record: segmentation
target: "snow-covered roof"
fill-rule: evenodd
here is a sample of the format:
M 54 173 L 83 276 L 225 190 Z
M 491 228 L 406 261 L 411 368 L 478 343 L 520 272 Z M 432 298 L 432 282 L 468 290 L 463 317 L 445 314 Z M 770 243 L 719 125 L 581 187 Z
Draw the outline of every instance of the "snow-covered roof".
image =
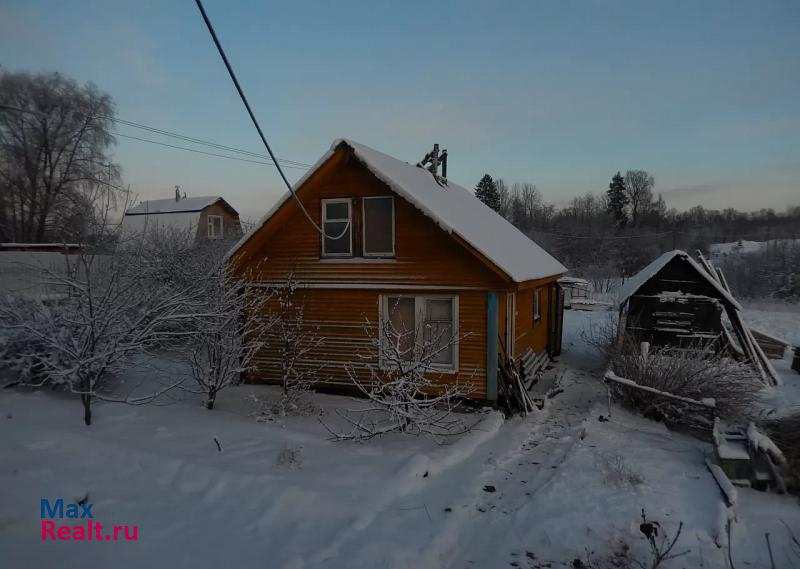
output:
M 144 235 L 151 235 L 155 232 L 183 233 L 188 240 L 194 240 L 201 214 L 200 210 L 192 212 L 155 213 L 127 215 L 123 217 L 121 230 L 126 239 Z
M 516 282 L 521 282 L 561 274 L 568 271 L 563 265 L 504 218 L 476 198 L 472 192 L 450 181 L 444 186 L 439 185 L 430 172 L 351 140 L 339 139 L 334 141 L 329 151 L 293 186 L 296 192 L 310 176 L 331 157 L 342 143 L 353 149 L 354 154 L 374 175 L 449 233 L 457 235 L 487 258 Z M 233 255 L 292 195 L 287 192 L 259 222 L 228 254 Z
M 558 282 L 565 285 L 570 285 L 584 287 L 584 286 L 588 287 L 590 283 L 588 280 L 576 277 L 561 277 Z
M 150 200 L 142 202 L 136 206 L 126 211 L 125 215 L 135 215 L 188 212 L 198 212 L 218 201 L 224 199 L 220 196 L 199 196 L 184 198 L 178 201 L 173 198 L 169 199 Z
M 671 261 L 675 258 L 679 257 L 689 263 L 696 271 L 701 276 L 712 286 L 718 291 L 721 296 L 727 300 L 734 306 L 741 309 L 740 305 L 730 293 L 724 289 L 722 285 L 714 278 L 687 253 L 681 250 L 675 250 L 664 253 L 645 267 L 638 273 L 626 281 L 622 287 L 618 290 L 618 300 L 620 305 L 627 301 L 627 299 L 636 293 L 643 285 L 660 271 Z

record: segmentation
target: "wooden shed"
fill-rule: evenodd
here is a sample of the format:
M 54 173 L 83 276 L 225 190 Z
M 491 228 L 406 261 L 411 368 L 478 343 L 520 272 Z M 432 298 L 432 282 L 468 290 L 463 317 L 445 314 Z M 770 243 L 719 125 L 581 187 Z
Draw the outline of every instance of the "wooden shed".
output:
M 714 343 L 721 350 L 739 350 L 732 342 L 723 321 L 723 313 L 727 311 L 740 310 L 741 306 L 730 293 L 686 252 L 675 250 L 661 255 L 625 283 L 619 293 L 621 315 L 620 332 L 634 337 L 637 342 L 645 341 L 658 346 L 670 345 L 677 346 L 690 343 L 703 342 Z
M 620 313 L 618 339 L 628 338 L 636 342 L 647 342 L 656 346 L 690 347 L 709 346 L 736 359 L 749 361 L 767 385 L 779 385 L 781 380 L 753 333 L 744 323 L 741 315 L 742 307 L 733 296 L 720 269 L 716 269 L 698 252 L 699 263 L 684 251 L 674 250 L 661 255 L 625 283 L 618 294 Z
M 561 324 L 556 281 L 567 270 L 545 251 L 465 189 L 430 172 L 349 140 L 337 140 L 315 166 L 293 187 L 298 198 L 323 234 L 310 223 L 296 202 L 288 192 L 232 250 L 228 257 L 238 274 L 251 283 L 250 292 L 282 286 L 291 273 L 303 301 L 305 323 L 322 336 L 324 342 L 304 357 L 308 366 L 323 366 L 318 375 L 333 385 L 350 385 L 345 365 L 365 372 L 382 364 L 369 356 L 370 339 L 378 322 L 392 317 L 389 307 L 408 306 L 407 318 L 460 333 L 461 340 L 438 361 L 434 371 L 442 382 L 456 381 L 472 386 L 472 398 L 496 400 L 498 355 L 503 352 L 518 360 L 526 350 L 558 352 L 561 342 Z M 258 368 L 248 379 L 257 382 L 279 381 L 280 355 L 274 350 L 263 350 L 257 359 Z

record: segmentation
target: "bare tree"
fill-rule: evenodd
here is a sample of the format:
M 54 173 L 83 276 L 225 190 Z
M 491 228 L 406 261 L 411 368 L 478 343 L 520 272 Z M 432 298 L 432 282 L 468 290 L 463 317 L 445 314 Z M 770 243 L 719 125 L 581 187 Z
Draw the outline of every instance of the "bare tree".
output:
M 653 189 L 655 185 L 654 177 L 644 170 L 628 170 L 624 176 L 625 191 L 629 201 L 631 213 L 632 223 L 635 227 L 640 220 L 643 213 L 649 210 L 653 199 Z
M 202 308 L 189 291 L 172 288 L 157 278 L 143 256 L 124 250 L 106 251 L 84 250 L 73 260 L 66 260 L 66 271 L 56 271 L 49 267 L 39 267 L 41 283 L 58 294 L 46 298 L 6 299 L 0 305 L 0 319 L 9 330 L 25 339 L 17 356 L 27 360 L 36 371 L 30 384 L 37 386 L 48 384 L 65 387 L 73 393 L 79 395 L 84 408 L 84 421 L 87 426 L 92 424 L 92 404 L 95 398 L 108 398 L 105 389 L 110 376 L 133 356 L 187 337 L 193 333 L 193 327 L 185 325 L 199 317 Z
M 268 348 L 276 351 L 279 356 L 281 380 L 284 398 L 289 397 L 293 391 L 305 391 L 317 381 L 317 375 L 323 367 L 322 362 L 311 362 L 307 356 L 324 344 L 324 338 L 318 335 L 316 328 L 305 319 L 305 305 L 296 280 L 289 274 L 285 281 L 274 292 L 277 303 L 276 324 L 272 331 L 268 344 Z
M 374 437 L 393 432 L 417 435 L 427 435 L 435 438 L 464 433 L 472 427 L 454 413 L 463 398 L 473 390 L 468 382 L 448 381 L 439 364 L 442 355 L 452 353 L 458 342 L 470 335 L 444 329 L 439 330 L 429 325 L 408 326 L 398 317 L 385 318 L 377 329 L 367 321 L 364 332 L 370 339 L 370 351 L 360 355 L 360 365 L 353 363 L 345 367 L 354 387 L 369 400 L 365 407 L 350 409 L 340 415 L 349 426 L 345 433 L 328 428 L 337 440 L 368 440 Z M 399 314 L 396 306 L 389 309 L 394 316 Z
M 0 205 L 0 238 L 21 242 L 42 242 L 52 239 L 64 239 L 68 233 L 78 231 L 74 226 L 84 224 L 88 214 L 92 213 L 98 194 L 113 190 L 119 177 L 119 167 L 111 163 L 108 151 L 115 140 L 110 132 L 114 122 L 114 107 L 111 97 L 90 84 L 83 86 L 57 73 L 32 75 L 27 73 L 0 72 Z
M 505 183 L 502 179 L 499 178 L 495 180 L 495 185 L 497 189 L 499 204 L 498 213 L 508 219 L 510 215 L 510 199 L 509 190 Z
M 219 392 L 229 386 L 239 383 L 243 374 L 252 369 L 256 355 L 264 345 L 269 331 L 277 322 L 276 316 L 269 314 L 267 308 L 272 292 L 248 289 L 244 283 L 233 276 L 224 260 L 220 260 L 211 270 L 200 276 L 200 285 L 196 299 L 201 303 L 201 313 L 195 322 L 197 326 L 191 337 L 188 354 L 192 375 L 205 397 L 206 409 L 213 409 Z

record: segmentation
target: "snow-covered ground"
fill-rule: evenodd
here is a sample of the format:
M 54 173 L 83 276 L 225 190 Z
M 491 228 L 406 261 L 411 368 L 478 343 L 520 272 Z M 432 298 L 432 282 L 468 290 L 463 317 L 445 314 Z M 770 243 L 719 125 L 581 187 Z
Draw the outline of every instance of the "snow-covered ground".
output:
M 472 432 L 445 446 L 423 438 L 385 437 L 367 444 L 333 443 L 317 417 L 291 417 L 279 422 L 258 423 L 253 419 L 250 395 L 277 396 L 272 387 L 242 386 L 224 392 L 215 411 L 204 410 L 192 396 L 142 406 L 98 404 L 94 426 L 83 427 L 79 402 L 60 395 L 0 390 L 0 567 L 168 567 L 371 568 L 474 568 L 567 566 L 576 558 L 603 559 L 629 543 L 633 555 L 645 560 L 646 545 L 639 531 L 641 509 L 673 535 L 681 521 L 684 526 L 676 550 L 691 550 L 671 567 L 726 567 L 724 544 L 722 497 L 704 463 L 711 447 L 616 408 L 609 409 L 600 379 L 601 361 L 584 342 L 580 331 L 612 313 L 567 311 L 562 366 L 566 367 L 565 390 L 536 415 L 504 422 L 493 410 L 469 416 L 481 422 Z M 791 567 L 785 522 L 800 536 L 800 510 L 795 499 L 739 489 L 739 520 L 732 529 L 736 567 L 770 567 L 763 532 L 770 532 L 778 568 Z M 64 498 L 66 504 L 88 495 L 96 523 L 138 525 L 138 541 L 42 542 L 40 500 Z M 356 404 L 344 397 L 314 395 L 314 400 L 333 422 L 334 409 Z M 542 393 L 550 387 L 553 374 L 536 387 Z M 169 367 L 139 375 L 177 373 Z M 128 374 L 126 387 L 137 382 L 134 374 Z
M 752 253 L 759 251 L 771 243 L 790 243 L 799 240 L 793 239 L 777 239 L 779 240 L 759 241 L 753 241 L 743 240 L 730 242 L 710 244 L 708 248 L 710 261 L 719 261 L 729 256 L 734 256 Z
M 775 301 L 749 301 L 745 300 L 743 316 L 748 326 L 785 340 L 794 346 L 800 346 L 800 304 Z
M 800 304 L 771 301 L 745 301 L 743 315 L 746 324 L 750 327 L 786 341 L 793 347 L 800 346 Z M 766 395 L 765 399 L 780 415 L 800 409 L 800 375 L 791 369 L 791 364 L 794 353 L 790 346 L 783 360 L 773 362 L 774 366 L 783 379 L 783 385 Z

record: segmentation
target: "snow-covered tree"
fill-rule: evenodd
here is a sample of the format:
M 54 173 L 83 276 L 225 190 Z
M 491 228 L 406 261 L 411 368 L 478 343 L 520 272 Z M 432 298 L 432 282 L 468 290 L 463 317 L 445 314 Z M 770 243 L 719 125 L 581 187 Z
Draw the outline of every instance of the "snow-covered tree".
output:
M 289 390 L 299 388 L 304 389 L 315 382 L 317 375 L 323 364 L 308 364 L 308 355 L 323 344 L 324 338 L 318 335 L 315 328 L 306 322 L 304 302 L 296 280 L 290 274 L 284 283 L 274 291 L 278 307 L 276 315 L 276 324 L 270 336 L 270 344 L 279 354 L 281 365 L 281 376 L 284 395 L 288 395 Z
M 453 350 L 454 345 L 471 334 L 459 334 L 446 328 L 438 329 L 433 325 L 424 322 L 416 326 L 407 327 L 400 317 L 385 318 L 377 328 L 367 321 L 364 332 L 370 338 L 370 349 L 357 360 L 346 367 L 350 379 L 359 392 L 369 400 L 365 407 L 352 409 L 340 414 L 348 426 L 344 431 L 328 428 L 337 440 L 368 440 L 374 437 L 393 432 L 416 435 L 427 435 L 436 438 L 463 433 L 471 427 L 453 412 L 472 390 L 468 382 L 447 380 L 437 364 L 442 354 Z M 392 315 L 397 314 L 397 306 L 389 308 Z
M 293 275 L 289 274 L 284 281 L 272 289 L 269 301 L 269 310 L 274 320 L 274 324 L 265 336 L 264 351 L 273 355 L 277 360 L 278 372 L 281 379 L 282 391 L 278 400 L 255 397 L 260 409 L 258 413 L 261 419 L 272 420 L 294 414 L 310 414 L 317 410 L 316 406 L 309 402 L 305 395 L 320 379 L 319 375 L 325 366 L 324 362 L 312 357 L 312 353 L 324 344 L 324 337 L 318 334 L 318 326 L 306 320 L 303 289 L 298 284 Z
M 197 319 L 202 307 L 196 299 L 195 291 L 173 287 L 159 278 L 151 263 L 136 250 L 116 249 L 103 251 L 85 249 L 73 258 L 65 255 L 65 271 L 56 271 L 49 267 L 38 267 L 41 285 L 52 292 L 48 297 L 5 299 L 0 303 L 0 318 L 11 333 L 24 340 L 16 356 L 27 361 L 35 373 L 30 379 L 33 384 L 62 386 L 80 396 L 84 409 L 84 423 L 89 426 L 92 421 L 92 402 L 99 397 L 106 397 L 105 389 L 109 376 L 133 356 L 154 348 L 160 348 L 190 336 L 195 328 L 189 324 Z
M 213 409 L 218 395 L 225 388 L 239 383 L 243 374 L 253 368 L 255 356 L 264 346 L 269 331 L 277 323 L 277 317 L 267 311 L 267 305 L 273 292 L 262 289 L 250 289 L 241 281 L 234 277 L 222 258 L 207 271 L 199 276 L 201 284 L 197 292 L 197 299 L 201 305 L 187 353 L 193 377 L 204 395 L 206 409 Z
M 489 174 L 485 174 L 477 184 L 475 190 L 475 194 L 478 199 L 491 208 L 496 211 L 500 211 L 500 198 L 497 187 L 491 176 Z

